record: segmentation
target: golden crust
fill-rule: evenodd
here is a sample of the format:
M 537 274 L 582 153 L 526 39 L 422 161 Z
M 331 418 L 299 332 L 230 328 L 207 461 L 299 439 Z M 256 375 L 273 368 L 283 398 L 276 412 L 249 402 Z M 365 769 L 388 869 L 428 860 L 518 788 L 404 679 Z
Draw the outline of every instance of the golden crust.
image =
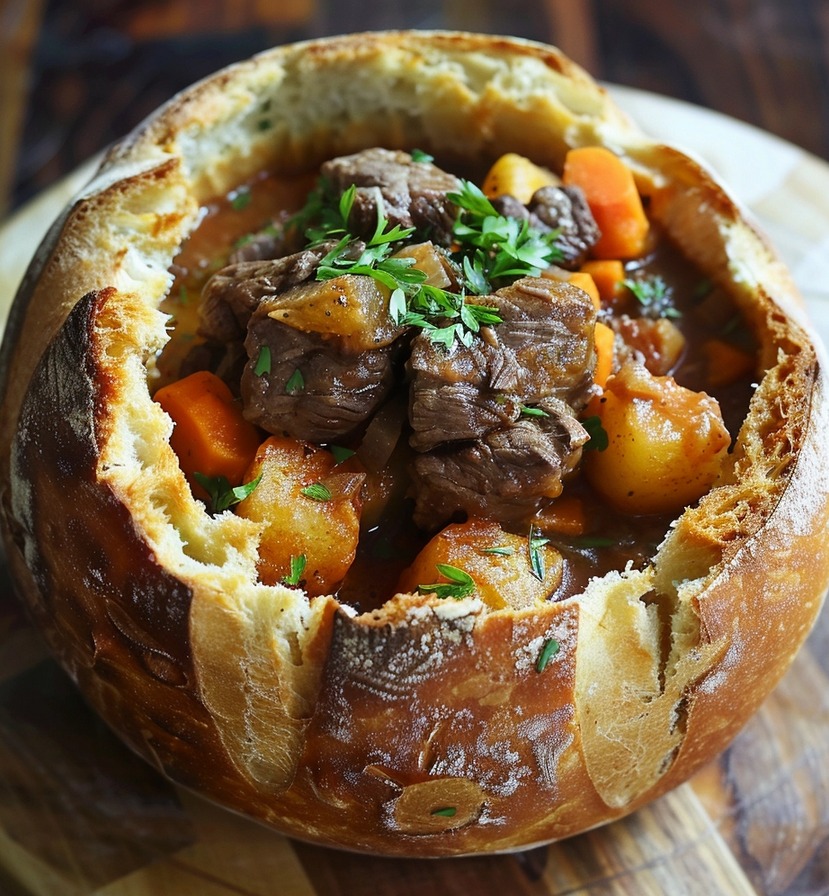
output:
M 3 531 L 10 568 L 19 590 L 55 651 L 97 710 L 133 748 L 174 779 L 294 836 L 353 849 L 397 855 L 446 855 L 509 850 L 564 837 L 619 817 L 681 782 L 726 745 L 787 668 L 817 614 L 829 576 L 825 531 L 829 490 L 828 403 L 822 364 L 787 273 L 739 208 L 697 163 L 644 137 L 587 75 L 555 49 L 521 41 L 463 34 L 379 33 L 281 47 L 213 76 L 176 98 L 109 153 L 96 177 L 49 234 L 17 298 L 4 343 L 0 440 Z M 264 167 L 289 172 L 368 145 L 418 148 L 485 163 L 509 150 L 556 169 L 569 146 L 603 143 L 629 160 L 653 213 L 703 271 L 729 291 L 755 328 L 761 379 L 729 467 L 715 489 L 678 519 L 650 566 L 593 580 L 582 595 L 546 607 L 491 611 L 474 599 L 447 603 L 428 596 L 398 595 L 375 613 L 358 616 L 331 596 L 313 599 L 256 580 L 257 525 L 228 513 L 212 519 L 193 499 L 168 444 L 171 422 L 148 395 L 145 364 L 167 338 L 159 304 L 170 286 L 169 262 L 196 222 L 199 204 Z M 540 673 L 535 663 L 550 638 L 560 649 Z

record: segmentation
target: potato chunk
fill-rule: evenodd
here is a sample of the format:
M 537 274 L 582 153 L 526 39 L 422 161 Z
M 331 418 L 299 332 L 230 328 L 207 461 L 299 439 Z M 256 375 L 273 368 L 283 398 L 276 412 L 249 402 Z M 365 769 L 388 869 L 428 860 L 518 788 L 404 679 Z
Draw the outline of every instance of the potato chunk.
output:
M 274 436 L 262 443 L 245 481 L 251 481 L 261 474 L 261 480 L 254 492 L 237 506 L 238 515 L 266 524 L 260 545 L 259 576 L 268 585 L 291 578 L 293 557 L 295 570 L 304 557 L 304 569 L 294 584 L 302 584 L 309 596 L 334 592 L 354 560 L 358 541 L 361 505 L 360 490 L 365 475 L 338 468 L 332 453 L 311 444 Z
M 697 500 L 711 488 L 718 476 L 730 442 L 717 401 L 706 394 L 681 387 L 670 377 L 653 376 L 640 364 L 628 362 L 607 383 L 602 399 L 596 405 L 602 425 L 608 435 L 609 445 L 605 451 L 591 451 L 585 457 L 585 473 L 593 488 L 619 510 L 633 514 L 649 514 L 675 512 Z
M 475 584 L 472 593 L 494 609 L 527 607 L 547 600 L 559 586 L 563 572 L 563 558 L 545 539 L 513 534 L 503 530 L 497 522 L 470 517 L 466 522 L 447 526 L 423 548 L 411 566 L 403 572 L 397 589 L 402 592 L 416 592 L 420 586 L 446 581 L 437 568 L 438 564 L 451 566 L 468 574 Z

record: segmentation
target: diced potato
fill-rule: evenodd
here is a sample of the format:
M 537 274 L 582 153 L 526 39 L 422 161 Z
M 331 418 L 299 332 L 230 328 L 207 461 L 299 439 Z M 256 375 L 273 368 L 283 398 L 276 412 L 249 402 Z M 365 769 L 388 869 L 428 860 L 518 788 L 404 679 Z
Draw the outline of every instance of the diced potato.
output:
M 594 405 L 610 441 L 606 451 L 590 451 L 585 456 L 585 473 L 593 488 L 619 510 L 632 514 L 647 514 L 675 512 L 699 499 L 716 481 L 730 442 L 717 401 L 707 395 L 681 387 L 670 377 L 654 377 L 644 366 L 629 361 L 607 383 L 601 400 Z
M 259 307 L 259 314 L 265 313 L 274 320 L 298 330 L 336 338 L 353 353 L 371 350 L 391 343 L 400 333 L 388 314 L 390 290 L 370 276 L 345 274 L 325 281 L 307 281 L 263 301 Z
M 339 468 L 332 454 L 323 448 L 273 435 L 262 444 L 245 479 L 251 481 L 261 474 L 262 478 L 254 492 L 237 506 L 238 515 L 266 524 L 260 547 L 259 575 L 265 584 L 276 584 L 291 575 L 292 559 L 305 558 L 304 570 L 299 578 L 308 594 L 317 595 L 333 592 L 342 580 L 354 560 L 359 536 L 361 503 L 360 491 L 364 475 Z
M 449 262 L 445 255 L 439 251 L 432 242 L 424 242 L 405 246 L 395 253 L 396 258 L 410 258 L 414 259 L 412 267 L 426 274 L 426 284 L 443 289 L 454 288 L 455 285 L 449 274 Z
M 515 153 L 506 153 L 497 159 L 491 167 L 484 180 L 481 190 L 491 199 L 508 193 L 523 203 L 529 203 L 534 193 L 543 186 L 560 184 L 560 179 L 550 171 L 535 164 L 527 158 Z
M 397 589 L 405 593 L 417 591 L 419 586 L 446 581 L 439 573 L 436 564 L 445 564 L 464 571 L 475 582 L 474 595 L 494 609 L 527 607 L 546 601 L 559 586 L 563 572 L 563 559 L 557 550 L 540 539 L 531 546 L 530 537 L 505 532 L 497 522 L 473 518 L 465 522 L 447 526 L 424 547 L 411 566 L 404 571 Z M 531 550 L 536 556 L 536 571 L 541 573 L 541 579 L 534 573 L 531 564 Z

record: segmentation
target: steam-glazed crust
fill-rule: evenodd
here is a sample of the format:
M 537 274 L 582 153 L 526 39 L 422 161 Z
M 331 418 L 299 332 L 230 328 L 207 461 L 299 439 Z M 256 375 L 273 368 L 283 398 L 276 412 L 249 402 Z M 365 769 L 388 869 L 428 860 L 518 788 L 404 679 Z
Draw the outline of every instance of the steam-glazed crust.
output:
M 788 276 L 764 241 L 710 175 L 677 151 L 648 141 L 584 73 L 552 48 L 489 36 L 399 33 L 358 35 L 280 48 L 216 75 L 176 98 L 109 153 L 96 177 L 49 235 L 21 289 L 6 334 L 2 359 L 2 519 L 9 565 L 20 592 L 56 653 L 98 711 L 133 748 L 174 779 L 297 837 L 369 852 L 421 856 L 509 850 L 567 836 L 624 814 L 679 783 L 725 746 L 785 671 L 816 617 L 829 576 L 826 538 L 829 486 L 829 407 L 823 365 Z M 257 524 L 230 513 L 212 518 L 192 496 L 167 441 L 172 423 L 148 394 L 145 364 L 167 339 L 159 304 L 170 286 L 170 261 L 197 221 L 199 205 L 265 168 L 289 173 L 368 146 L 417 147 L 447 157 L 488 162 L 510 150 L 558 170 L 569 146 L 607 144 L 631 164 L 652 212 L 707 276 L 726 288 L 751 322 L 759 347 L 758 389 L 721 483 L 678 519 L 650 566 L 593 580 L 579 596 L 533 609 L 492 611 L 478 601 L 399 595 L 375 612 L 358 616 L 331 596 L 308 600 L 298 590 L 260 585 L 255 575 Z M 560 649 L 541 672 L 537 658 L 550 638 Z

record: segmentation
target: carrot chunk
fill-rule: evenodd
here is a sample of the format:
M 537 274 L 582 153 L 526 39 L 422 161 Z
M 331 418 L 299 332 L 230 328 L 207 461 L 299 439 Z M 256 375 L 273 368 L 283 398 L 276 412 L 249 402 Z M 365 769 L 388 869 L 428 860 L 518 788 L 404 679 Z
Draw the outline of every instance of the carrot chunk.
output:
M 589 146 L 571 149 L 566 155 L 563 173 L 564 185 L 581 187 L 602 235 L 592 250 L 593 257 L 603 259 L 619 259 L 639 257 L 645 250 L 649 224 L 631 170 L 619 157 L 604 147 Z
M 612 371 L 615 336 L 614 331 L 608 326 L 600 322 L 595 322 L 594 341 L 597 358 L 594 376 L 594 380 L 599 387 L 604 388 Z
M 186 476 L 193 483 L 193 474 L 197 472 L 211 477 L 225 476 L 232 487 L 241 484 L 246 470 L 254 458 L 261 439 L 260 431 L 245 419 L 229 388 L 219 377 L 207 371 L 199 371 L 159 389 L 153 397 L 170 416 L 175 424 L 170 443 Z
M 624 265 L 620 259 L 595 259 L 586 261 L 580 268 L 580 272 L 589 274 L 592 278 L 598 291 L 603 306 L 612 306 L 618 301 L 622 294 L 622 287 L 625 277 Z

